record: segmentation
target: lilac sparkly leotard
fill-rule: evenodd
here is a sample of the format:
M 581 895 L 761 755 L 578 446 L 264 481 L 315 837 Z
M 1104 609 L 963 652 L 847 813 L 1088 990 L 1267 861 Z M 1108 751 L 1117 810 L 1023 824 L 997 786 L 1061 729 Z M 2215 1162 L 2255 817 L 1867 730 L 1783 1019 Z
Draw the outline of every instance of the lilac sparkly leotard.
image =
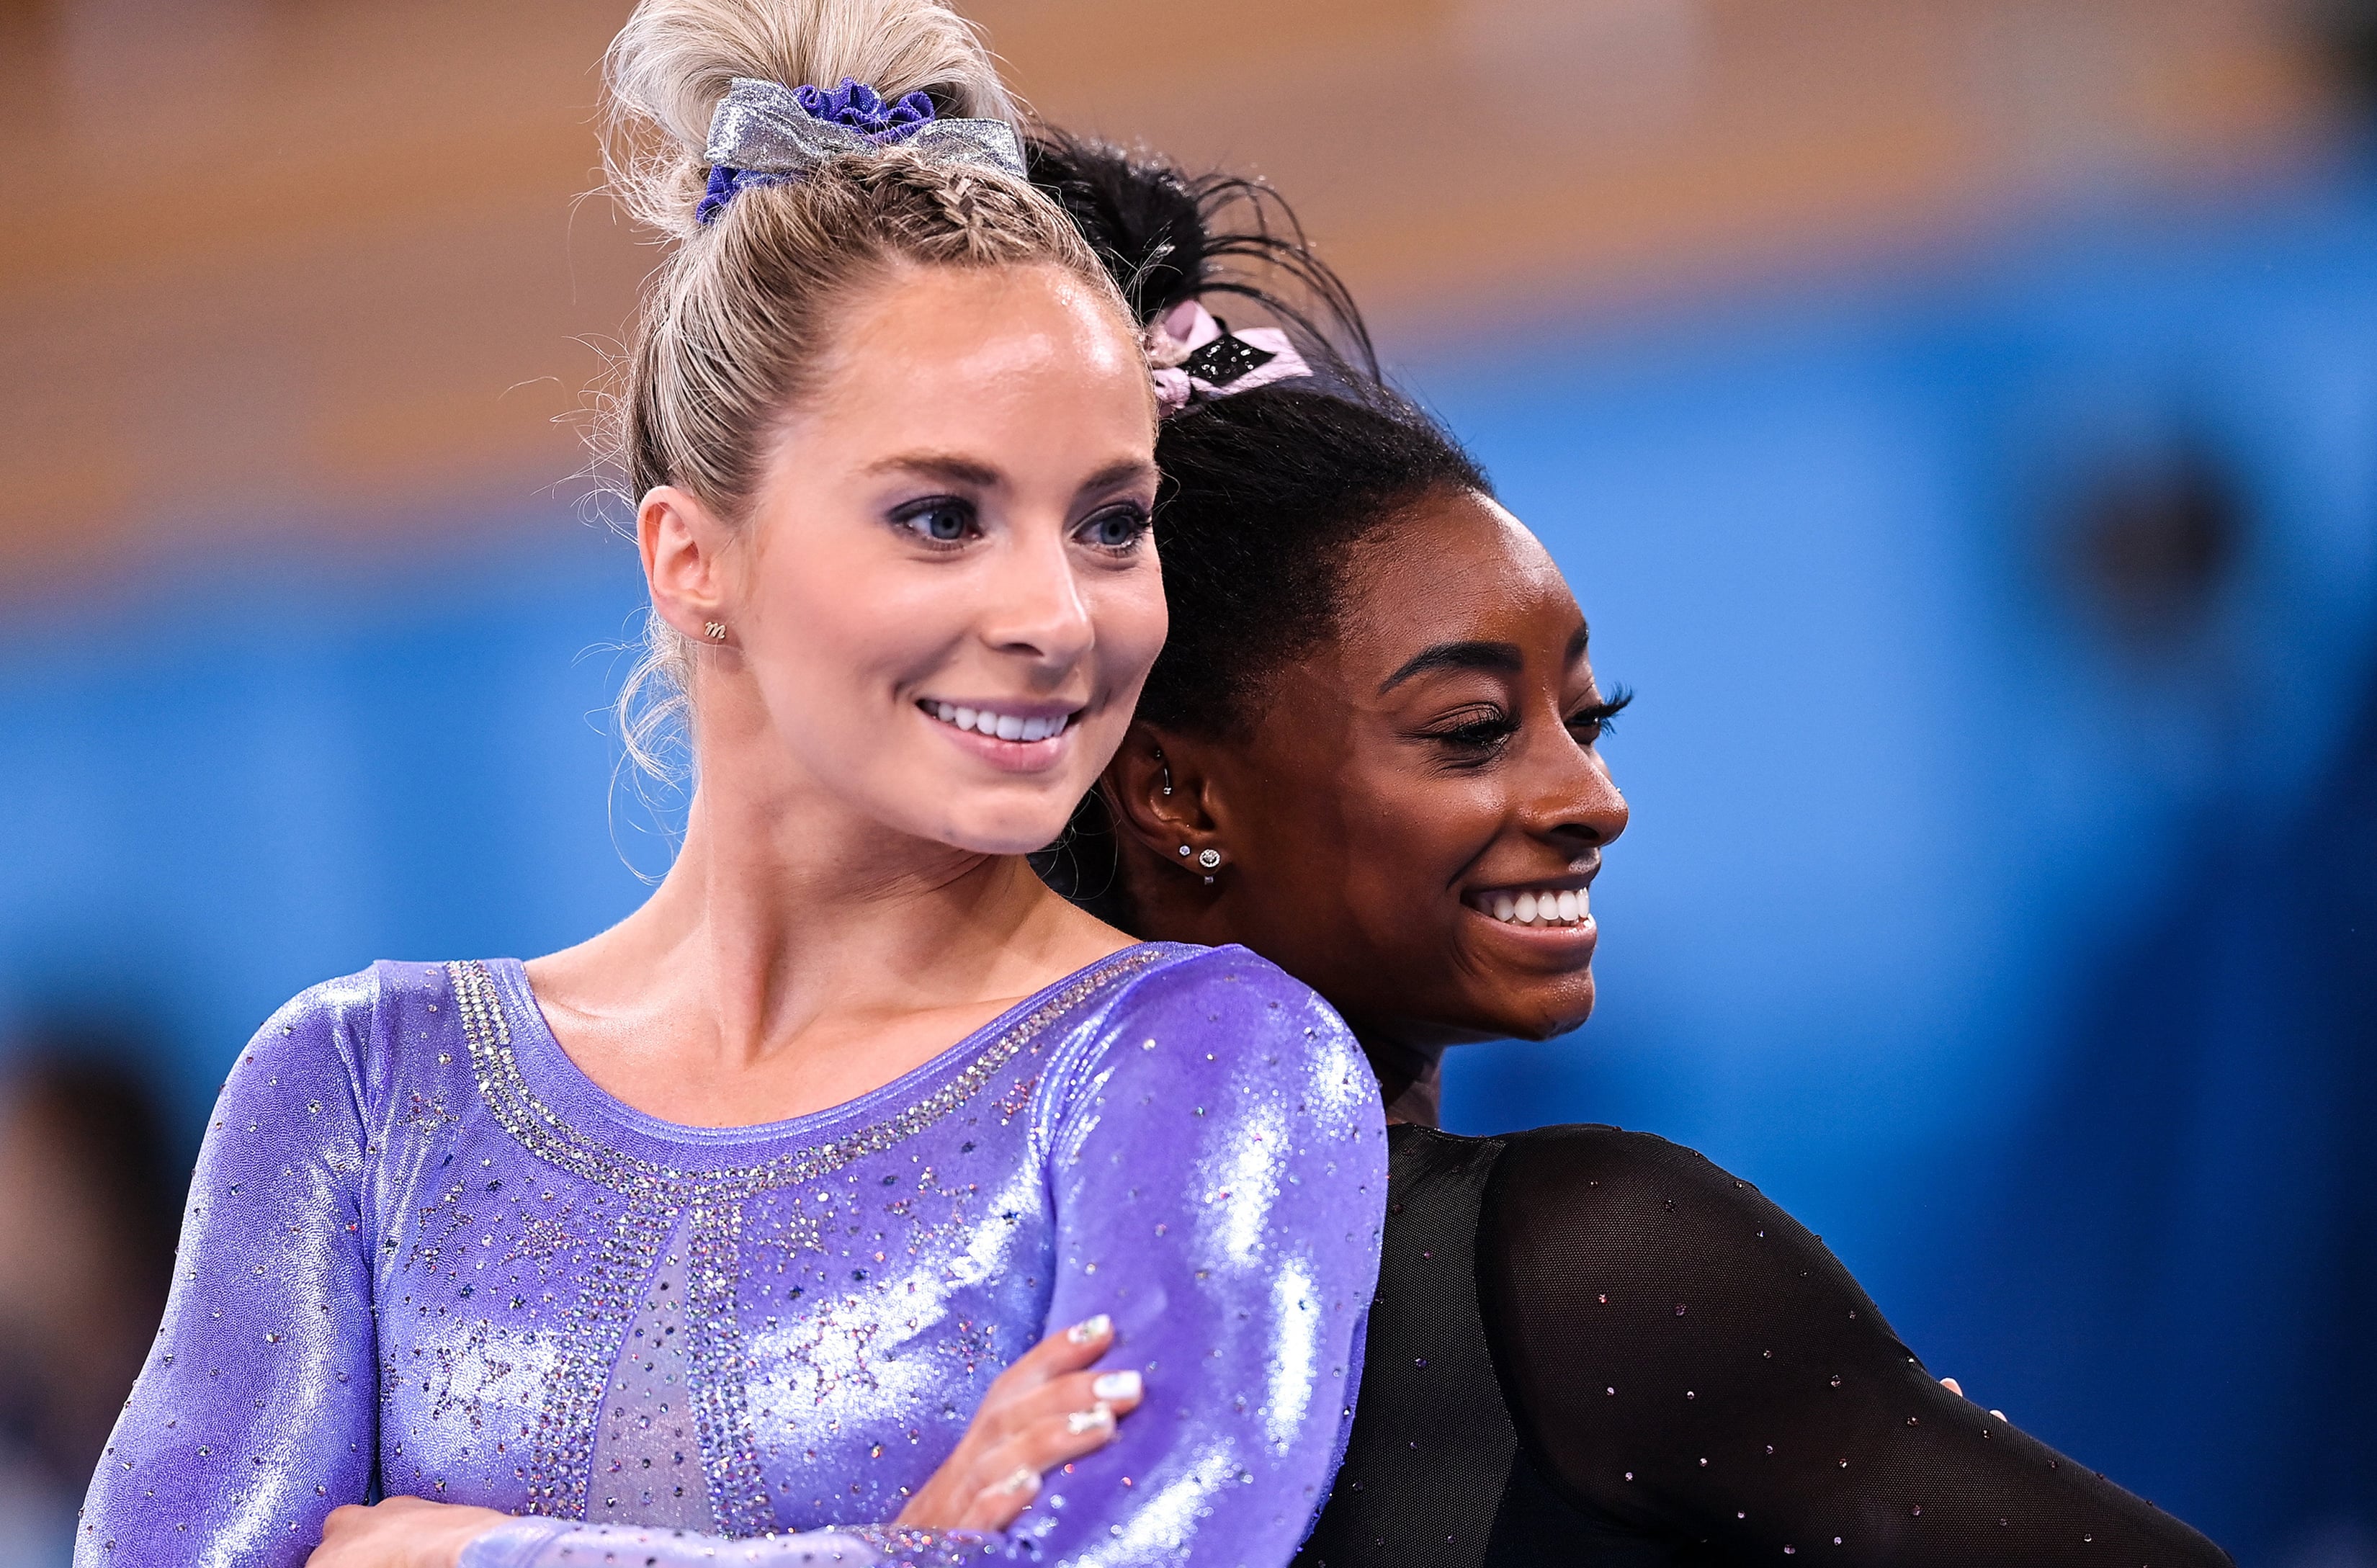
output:
M 1240 948 L 1132 947 L 1050 987 L 897 1082 L 835 1109 L 761 1127 L 695 1130 L 640 1115 L 579 1072 L 545 1026 L 518 963 L 388 964 L 306 992 L 268 1023 L 232 1071 L 200 1157 L 164 1326 L 95 1478 L 78 1532 L 78 1564 L 298 1565 L 331 1507 L 387 1493 L 482 1505 L 525 1516 L 472 1545 L 467 1568 L 591 1562 L 864 1564 L 991 1550 L 1076 1564 L 1285 1564 L 1326 1491 L 1354 1390 L 1361 1319 L 1375 1281 L 1386 1149 L 1374 1081 L 1341 1022 L 1304 987 Z M 1105 1311 L 1119 1334 L 1104 1364 L 1144 1370 L 1148 1397 L 1108 1447 L 1056 1475 L 1009 1538 L 984 1545 L 883 1528 L 953 1447 L 996 1373 L 1050 1330 Z

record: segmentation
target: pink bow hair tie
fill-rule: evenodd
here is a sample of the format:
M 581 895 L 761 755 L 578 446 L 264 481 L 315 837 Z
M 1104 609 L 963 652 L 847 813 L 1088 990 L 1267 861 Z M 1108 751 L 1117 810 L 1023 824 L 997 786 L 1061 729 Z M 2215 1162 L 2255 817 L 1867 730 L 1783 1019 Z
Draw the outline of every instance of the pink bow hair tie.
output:
M 1281 329 L 1258 328 L 1234 332 L 1193 299 L 1171 307 L 1147 328 L 1145 337 L 1159 405 L 1165 415 L 1176 413 L 1196 401 L 1226 397 L 1284 380 L 1310 376 L 1311 370 Z

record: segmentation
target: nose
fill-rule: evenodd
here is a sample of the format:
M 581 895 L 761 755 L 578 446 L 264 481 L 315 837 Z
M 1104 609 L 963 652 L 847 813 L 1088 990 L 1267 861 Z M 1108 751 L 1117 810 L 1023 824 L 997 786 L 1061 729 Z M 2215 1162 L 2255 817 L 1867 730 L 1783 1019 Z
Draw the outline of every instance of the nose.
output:
M 1095 640 L 1091 609 L 1058 527 L 1019 539 L 987 589 L 983 636 L 999 652 L 1030 660 L 1053 674 L 1064 672 L 1088 653 Z
M 1521 772 L 1520 813 L 1526 831 L 1558 843 L 1571 858 L 1578 858 L 1620 837 L 1629 823 L 1630 809 L 1598 751 L 1581 746 L 1559 720 L 1537 727 Z

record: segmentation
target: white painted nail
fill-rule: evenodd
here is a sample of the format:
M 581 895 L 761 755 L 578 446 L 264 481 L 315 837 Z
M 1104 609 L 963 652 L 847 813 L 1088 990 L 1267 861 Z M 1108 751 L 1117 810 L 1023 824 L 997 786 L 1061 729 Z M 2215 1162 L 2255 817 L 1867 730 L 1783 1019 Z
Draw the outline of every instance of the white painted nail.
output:
M 1142 1390 L 1141 1374 L 1136 1371 L 1128 1370 L 1105 1373 L 1096 1378 L 1092 1384 L 1093 1395 L 1100 1400 L 1136 1400 L 1141 1396 Z
M 1067 1331 L 1067 1337 L 1072 1344 L 1084 1345 L 1105 1337 L 1112 1328 L 1109 1315 L 1101 1313 L 1077 1323 Z

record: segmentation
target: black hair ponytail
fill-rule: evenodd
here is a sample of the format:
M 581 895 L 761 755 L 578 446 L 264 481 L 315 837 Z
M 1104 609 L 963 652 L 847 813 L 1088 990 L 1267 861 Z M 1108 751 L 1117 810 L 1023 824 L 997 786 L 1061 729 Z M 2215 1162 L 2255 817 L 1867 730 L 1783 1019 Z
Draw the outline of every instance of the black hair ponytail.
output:
M 1066 210 L 1110 271 L 1142 327 L 1180 303 L 1201 298 L 1219 316 L 1222 298 L 1243 299 L 1279 322 L 1300 344 L 1320 350 L 1331 371 L 1376 382 L 1380 369 L 1367 328 L 1345 285 L 1314 252 L 1292 209 L 1264 181 L 1218 173 L 1193 177 L 1163 159 L 1040 125 L 1031 134 L 1025 153 L 1029 176 Z

